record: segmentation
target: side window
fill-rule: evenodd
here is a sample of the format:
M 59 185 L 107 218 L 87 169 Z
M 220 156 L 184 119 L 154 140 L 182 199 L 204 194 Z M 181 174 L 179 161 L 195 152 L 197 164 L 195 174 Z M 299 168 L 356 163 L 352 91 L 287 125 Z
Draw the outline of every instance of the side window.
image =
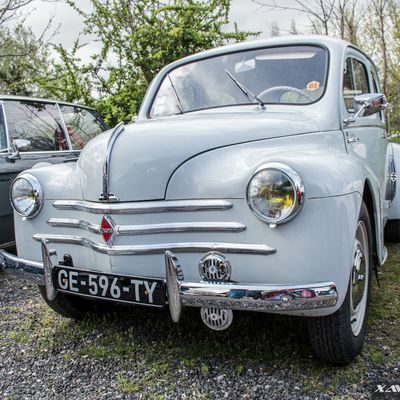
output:
M 60 108 L 65 123 L 72 147 L 75 151 L 83 148 L 87 142 L 95 136 L 106 130 L 106 126 L 98 114 L 91 110 L 79 107 L 59 104 Z
M 367 71 L 363 63 L 355 59 L 350 59 L 350 58 L 346 60 L 344 73 L 343 86 L 343 95 L 345 104 L 348 112 L 355 113 L 353 99 L 357 96 L 362 94 L 369 93 L 369 87 L 368 76 Z
M 3 111 L 3 108 L 0 104 L 0 150 L 6 149 L 7 147 L 7 142 L 5 126 Z
M 150 118 L 160 117 L 164 116 L 177 114 L 181 113 L 178 102 L 177 96 L 171 84 L 171 82 L 167 77 L 163 81 L 150 111 Z
M 20 151 L 49 151 L 68 150 L 68 145 L 62 128 L 60 116 L 58 109 L 55 104 L 49 104 L 36 101 L 5 101 L 4 104 L 10 141 L 19 140 Z

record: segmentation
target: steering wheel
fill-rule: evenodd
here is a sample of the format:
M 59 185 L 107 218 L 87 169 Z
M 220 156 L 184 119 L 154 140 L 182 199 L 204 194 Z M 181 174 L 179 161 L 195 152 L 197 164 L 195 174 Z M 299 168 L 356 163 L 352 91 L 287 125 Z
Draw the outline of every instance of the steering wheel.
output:
M 293 92 L 297 93 L 311 101 L 314 101 L 315 99 L 311 97 L 308 93 L 303 90 L 290 86 L 276 86 L 267 89 L 261 92 L 256 97 L 260 98 L 267 94 L 269 94 L 275 92 L 284 92 L 282 91 L 289 92 Z

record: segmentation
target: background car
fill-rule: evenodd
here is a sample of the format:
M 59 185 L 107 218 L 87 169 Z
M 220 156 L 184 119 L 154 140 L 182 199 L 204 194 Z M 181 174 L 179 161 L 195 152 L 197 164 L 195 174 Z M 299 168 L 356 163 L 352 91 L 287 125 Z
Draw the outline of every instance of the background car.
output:
M 74 159 L 79 155 L 80 151 L 91 138 L 106 130 L 106 125 L 99 114 L 95 110 L 79 105 L 49 100 L 25 97 L 7 96 L 0 96 L 0 238 L 0 247 L 10 247 L 14 240 L 14 231 L 12 209 L 9 199 L 9 192 L 11 183 L 20 172 L 27 169 L 40 162 L 59 163 Z

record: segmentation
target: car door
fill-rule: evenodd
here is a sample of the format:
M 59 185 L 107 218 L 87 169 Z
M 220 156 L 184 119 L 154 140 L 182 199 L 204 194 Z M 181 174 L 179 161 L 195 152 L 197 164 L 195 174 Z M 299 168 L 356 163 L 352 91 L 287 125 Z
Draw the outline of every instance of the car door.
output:
M 360 159 L 364 164 L 373 174 L 379 183 L 381 198 L 384 191 L 386 180 L 386 157 L 388 142 L 383 112 L 374 114 L 370 116 L 352 119 L 356 111 L 353 99 L 356 96 L 363 94 L 376 92 L 378 83 L 373 81 L 371 72 L 374 68 L 368 59 L 353 49 L 348 54 L 345 62 L 342 93 L 343 103 L 343 130 L 348 151 L 353 156 Z
M 13 170 L 9 166 L 5 159 L 0 157 L 0 228 L 0 245 L 10 241 L 14 234 L 13 231 L 13 227 L 9 220 L 9 216 L 12 212 L 8 194 L 10 185 L 15 175 Z M 3 104 L 0 103 L 0 154 L 5 154 L 8 150 L 8 142 L 6 132 L 5 120 L 3 110 Z
M 19 157 L 15 159 L 0 157 L 0 221 L 2 229 L 0 231 L 0 246 L 3 246 L 14 240 L 12 209 L 9 200 L 9 189 L 12 182 L 19 173 L 30 168 L 38 162 L 60 163 L 72 155 L 69 144 L 62 126 L 60 113 L 58 106 L 54 103 L 21 99 L 4 99 L 1 106 L 0 132 L 3 138 L 0 142 L 3 149 L 18 148 L 19 152 Z

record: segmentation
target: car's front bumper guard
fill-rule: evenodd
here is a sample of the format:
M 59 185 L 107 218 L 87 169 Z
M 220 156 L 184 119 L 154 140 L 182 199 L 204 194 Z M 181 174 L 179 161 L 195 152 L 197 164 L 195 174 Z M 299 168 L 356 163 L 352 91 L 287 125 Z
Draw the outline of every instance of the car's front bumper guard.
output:
M 332 307 L 336 304 L 338 297 L 336 286 L 333 282 L 326 282 L 314 284 L 286 286 L 276 285 L 243 284 L 227 282 L 188 282 L 184 280 L 183 272 L 175 255 L 167 250 L 165 257 L 166 277 L 165 281 L 167 289 L 169 307 L 172 319 L 176 322 L 179 320 L 183 306 L 215 308 L 223 308 L 235 310 L 262 311 L 274 311 L 279 312 L 314 309 Z M 47 296 L 51 301 L 57 294 L 51 278 L 53 266 L 58 264 L 57 256 L 55 252 L 49 249 L 45 240 L 42 240 L 42 247 L 43 263 L 21 259 L 4 251 L 0 251 L 0 265 L 5 272 L 10 273 L 28 281 L 41 285 L 46 285 Z

